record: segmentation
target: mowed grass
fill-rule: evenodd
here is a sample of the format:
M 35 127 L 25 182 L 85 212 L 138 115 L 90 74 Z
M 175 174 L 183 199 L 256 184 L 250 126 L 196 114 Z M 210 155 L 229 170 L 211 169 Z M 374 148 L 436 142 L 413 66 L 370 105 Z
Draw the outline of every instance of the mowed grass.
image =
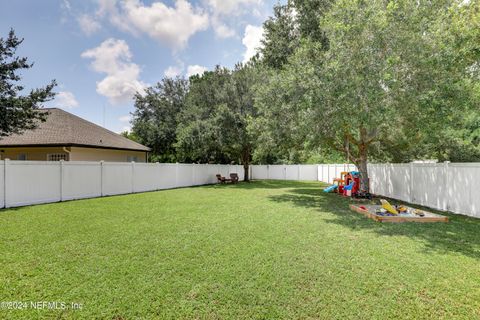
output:
M 42 205 L 0 211 L 0 301 L 35 301 L 81 303 L 82 309 L 48 310 L 0 310 L 0 319 L 65 318 L 92 319 L 277 319 L 406 319 L 472 319 L 480 317 L 480 220 L 449 214 L 451 221 L 446 224 L 383 224 L 375 222 L 349 210 L 349 200 L 335 195 L 321 193 L 321 183 L 263 181 L 233 185 L 217 185 Z

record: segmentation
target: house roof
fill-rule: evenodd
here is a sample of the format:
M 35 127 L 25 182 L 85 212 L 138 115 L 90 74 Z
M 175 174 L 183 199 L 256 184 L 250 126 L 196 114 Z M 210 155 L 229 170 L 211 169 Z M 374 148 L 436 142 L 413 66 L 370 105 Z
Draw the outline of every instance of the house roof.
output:
M 0 147 L 41 146 L 78 146 L 102 148 L 131 150 L 142 151 L 150 151 L 150 148 L 133 141 L 113 132 L 61 109 L 55 108 L 46 108 L 42 109 L 49 114 L 45 122 L 39 123 L 38 128 L 26 131 L 21 134 L 14 134 L 6 137 L 0 138 Z

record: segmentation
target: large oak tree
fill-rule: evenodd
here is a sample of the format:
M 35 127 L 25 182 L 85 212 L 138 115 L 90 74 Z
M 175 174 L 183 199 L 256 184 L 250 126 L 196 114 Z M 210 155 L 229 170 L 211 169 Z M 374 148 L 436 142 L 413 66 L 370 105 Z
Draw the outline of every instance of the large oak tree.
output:
M 372 153 L 395 152 L 394 144 L 410 150 L 419 146 L 426 136 L 435 136 L 438 131 L 461 122 L 463 113 L 476 105 L 470 82 L 478 76 L 478 63 L 472 57 L 479 46 L 468 47 L 460 33 L 452 32 L 478 12 L 478 2 L 462 3 L 455 1 L 433 1 L 339 0 L 334 3 L 322 18 L 320 30 L 328 40 L 328 47 L 311 37 L 303 37 L 299 47 L 282 68 L 269 70 L 268 82 L 258 88 L 258 106 L 262 115 L 260 121 L 261 134 L 269 136 L 292 147 L 304 145 L 303 141 L 311 141 L 310 145 L 325 145 L 343 152 L 357 165 L 361 174 L 361 190 L 369 191 L 367 164 Z

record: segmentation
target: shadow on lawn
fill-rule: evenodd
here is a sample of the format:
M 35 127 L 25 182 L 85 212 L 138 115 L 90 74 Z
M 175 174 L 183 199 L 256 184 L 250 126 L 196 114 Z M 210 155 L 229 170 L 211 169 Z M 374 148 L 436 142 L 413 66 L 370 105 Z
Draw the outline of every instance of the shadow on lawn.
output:
M 259 184 L 254 182 L 250 188 L 258 187 L 263 188 L 289 188 L 285 194 L 269 196 L 272 201 L 291 203 L 296 206 L 311 208 L 316 208 L 320 211 L 332 213 L 335 218 L 326 220 L 326 222 L 340 225 L 354 230 L 367 229 L 383 237 L 394 236 L 404 236 L 418 239 L 425 243 L 426 251 L 444 252 L 456 252 L 473 258 L 480 259 L 480 219 L 436 211 L 428 208 L 429 211 L 436 212 L 449 217 L 449 223 L 379 223 L 365 217 L 350 210 L 349 205 L 354 201 L 334 194 L 324 194 L 318 183 L 304 183 L 280 181 L 267 181 Z
M 250 189 L 275 189 L 294 188 L 298 188 L 300 184 L 295 181 L 271 180 L 252 180 L 248 182 L 241 182 L 237 184 L 229 184 L 231 183 L 223 184 L 218 184 L 218 183 L 213 186 L 221 188 L 226 188 L 231 187 L 229 188 Z M 316 182 L 301 182 L 301 186 L 305 185 L 309 187 L 314 187 L 318 188 L 319 184 Z

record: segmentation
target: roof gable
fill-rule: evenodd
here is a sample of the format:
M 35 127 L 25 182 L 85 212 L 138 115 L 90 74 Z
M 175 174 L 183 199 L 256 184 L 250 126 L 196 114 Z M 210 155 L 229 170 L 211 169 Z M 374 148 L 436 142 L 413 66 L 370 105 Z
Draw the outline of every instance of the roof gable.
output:
M 61 109 L 55 108 L 45 108 L 44 111 L 49 113 L 46 122 L 38 124 L 38 128 L 26 131 L 22 134 L 16 134 L 6 137 L 0 138 L 0 147 L 14 146 L 55 145 L 73 145 L 106 148 L 134 150 L 143 151 L 150 151 L 149 148 L 104 128 Z

